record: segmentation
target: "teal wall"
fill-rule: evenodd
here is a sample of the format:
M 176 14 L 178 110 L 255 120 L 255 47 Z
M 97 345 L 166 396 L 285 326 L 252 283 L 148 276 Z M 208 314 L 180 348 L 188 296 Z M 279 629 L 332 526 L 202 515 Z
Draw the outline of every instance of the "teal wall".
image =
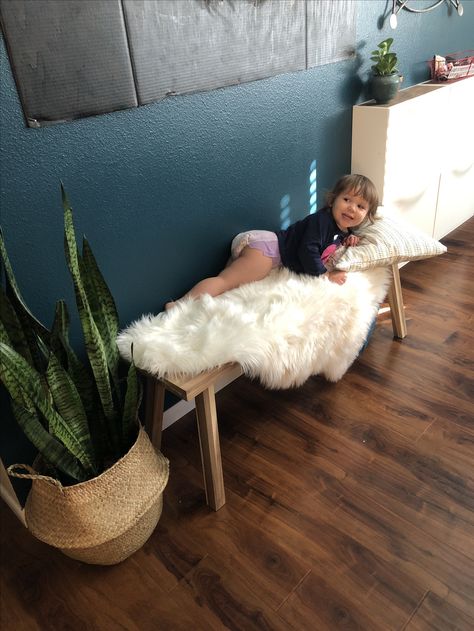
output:
M 368 54 L 383 39 L 393 35 L 406 87 L 428 79 L 427 61 L 433 54 L 474 48 L 474 1 L 464 0 L 464 15 L 461 19 L 448 3 L 427 14 L 400 13 L 398 30 L 392 31 L 381 15 L 390 10 L 391 0 L 357 1 L 357 58 L 211 92 L 175 97 L 151 105 L 36 130 L 26 128 L 3 42 L 0 49 L 1 221 L 17 280 L 32 311 L 50 325 L 55 299 L 65 297 L 74 312 L 74 301 L 64 260 L 59 180 L 64 182 L 74 209 L 77 232 L 86 234 L 115 297 L 123 325 L 145 312 L 159 312 L 164 302 L 181 294 L 202 276 L 216 272 L 226 260 L 231 236 L 242 230 L 252 228 L 278 229 L 282 207 L 289 204 L 292 222 L 306 215 L 309 209 L 309 170 L 313 159 L 317 162 L 318 204 L 323 202 L 323 192 L 342 174 L 350 170 L 351 105 L 368 97 L 365 88 L 369 69 Z M 431 0 L 410 3 L 418 8 L 432 4 Z M 74 322 L 74 340 L 79 341 L 78 324 Z M 447 112 L 443 127 L 455 113 Z

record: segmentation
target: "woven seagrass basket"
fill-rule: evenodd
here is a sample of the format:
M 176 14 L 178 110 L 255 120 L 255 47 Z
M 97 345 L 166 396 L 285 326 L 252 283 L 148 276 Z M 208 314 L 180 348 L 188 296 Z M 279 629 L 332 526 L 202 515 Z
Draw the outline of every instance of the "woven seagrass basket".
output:
M 136 442 L 127 453 L 111 467 L 93 479 L 70 486 L 64 487 L 56 479 L 38 474 L 33 468 L 23 465 L 12 465 L 9 469 L 10 476 L 30 478 L 33 482 L 25 506 L 25 516 L 28 528 L 37 538 L 59 549 L 68 556 L 90 564 L 111 565 L 121 562 L 141 547 L 151 535 L 157 524 L 162 512 L 162 494 L 169 477 L 169 462 L 161 453 L 155 450 L 144 430 L 140 428 Z M 19 468 L 28 469 L 29 474 L 21 474 L 14 470 Z

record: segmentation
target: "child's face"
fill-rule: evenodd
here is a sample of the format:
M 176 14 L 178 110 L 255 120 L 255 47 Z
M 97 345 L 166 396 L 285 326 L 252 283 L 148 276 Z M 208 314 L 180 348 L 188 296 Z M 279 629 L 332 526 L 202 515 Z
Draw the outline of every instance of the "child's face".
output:
M 369 209 L 369 203 L 362 197 L 351 190 L 352 191 L 346 191 L 337 196 L 334 201 L 332 207 L 332 213 L 335 221 L 339 228 L 345 231 L 349 228 L 355 227 L 361 224 L 366 217 Z

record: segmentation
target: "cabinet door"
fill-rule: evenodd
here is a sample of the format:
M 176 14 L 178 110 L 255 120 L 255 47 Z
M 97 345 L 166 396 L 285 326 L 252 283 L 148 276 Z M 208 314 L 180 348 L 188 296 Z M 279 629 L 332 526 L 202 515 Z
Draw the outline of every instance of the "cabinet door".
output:
M 438 138 L 439 120 L 445 117 L 447 97 L 445 90 L 435 90 L 389 108 L 385 173 L 384 197 L 383 202 L 386 207 L 393 210 L 396 215 L 430 235 L 433 235 L 442 158 L 442 153 Z
M 474 119 L 473 115 L 474 97 L 474 77 L 456 82 L 447 87 L 448 97 L 448 106 L 445 124 L 439 126 L 439 141 L 443 148 L 443 158 L 434 235 L 438 239 L 444 236 L 468 219 L 474 215 Z
M 351 173 L 358 173 L 369 177 L 376 187 L 382 204 L 385 193 L 385 176 L 387 145 L 388 108 L 363 105 L 353 107 L 352 145 L 351 164 Z

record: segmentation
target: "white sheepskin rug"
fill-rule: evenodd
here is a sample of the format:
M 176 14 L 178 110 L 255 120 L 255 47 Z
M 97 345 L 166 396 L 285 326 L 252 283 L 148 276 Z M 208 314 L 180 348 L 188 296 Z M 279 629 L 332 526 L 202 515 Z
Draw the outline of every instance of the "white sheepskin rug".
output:
M 333 284 L 326 278 L 297 275 L 285 269 L 276 270 L 263 280 L 245 285 L 214 298 L 206 295 L 196 300 L 188 299 L 181 301 L 172 310 L 155 315 L 145 315 L 120 333 L 117 340 L 121 355 L 130 362 L 132 343 L 134 363 L 140 368 L 158 376 L 191 375 L 230 362 L 238 362 L 247 376 L 259 379 L 264 386 L 274 389 L 294 387 L 302 384 L 312 375 L 321 374 L 331 381 L 338 381 L 354 361 L 365 340 L 380 303 L 385 297 L 390 279 L 388 268 L 376 268 L 363 272 L 350 272 L 344 285 Z

